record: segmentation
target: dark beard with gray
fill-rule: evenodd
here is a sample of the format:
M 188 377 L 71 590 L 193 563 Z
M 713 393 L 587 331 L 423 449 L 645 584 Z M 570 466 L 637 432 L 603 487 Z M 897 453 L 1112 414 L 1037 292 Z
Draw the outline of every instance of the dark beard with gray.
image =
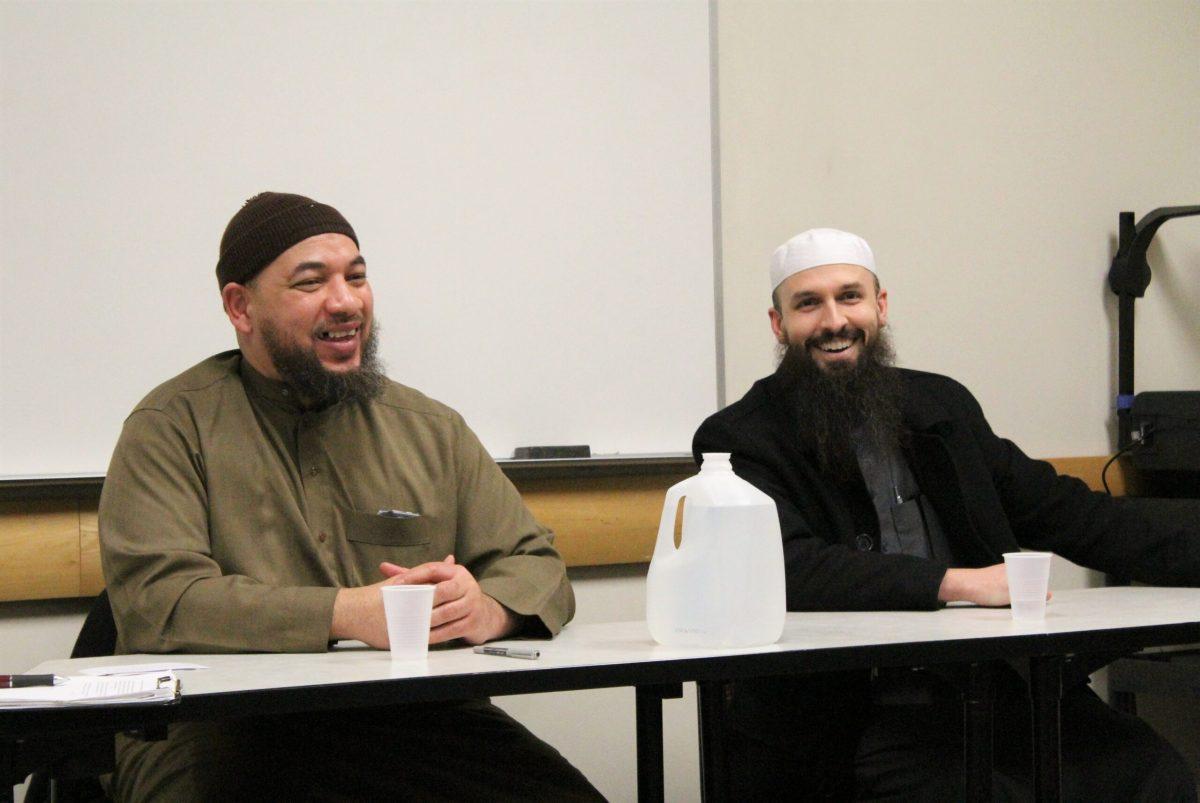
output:
M 264 325 L 262 331 L 265 346 L 274 366 L 284 382 L 291 386 L 309 409 L 320 409 L 345 401 L 365 401 L 376 397 L 382 390 L 386 382 L 383 365 L 377 357 L 379 324 L 373 320 L 368 338 L 363 344 L 359 367 L 345 372 L 333 372 L 324 367 L 313 349 L 305 349 L 282 338 L 276 328 L 268 324 Z
M 894 368 L 894 350 L 887 330 L 880 328 L 876 337 L 865 344 L 856 362 L 824 369 L 812 357 L 810 350 L 827 341 L 842 338 L 865 339 L 862 330 L 848 326 L 840 331 L 810 338 L 803 343 L 781 346 L 777 374 L 798 406 L 801 446 L 815 456 L 821 469 L 841 483 L 857 476 L 858 466 L 853 437 L 855 433 L 871 439 L 884 451 L 904 446 L 899 377 Z

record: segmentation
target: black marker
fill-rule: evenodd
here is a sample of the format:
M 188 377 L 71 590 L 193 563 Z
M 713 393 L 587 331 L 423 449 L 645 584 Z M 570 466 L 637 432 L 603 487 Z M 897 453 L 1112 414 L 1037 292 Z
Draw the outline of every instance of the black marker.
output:
M 516 647 L 488 646 L 477 646 L 472 650 L 478 654 L 492 655 L 496 656 L 527 659 L 536 659 L 540 657 L 540 651 L 534 648 Z

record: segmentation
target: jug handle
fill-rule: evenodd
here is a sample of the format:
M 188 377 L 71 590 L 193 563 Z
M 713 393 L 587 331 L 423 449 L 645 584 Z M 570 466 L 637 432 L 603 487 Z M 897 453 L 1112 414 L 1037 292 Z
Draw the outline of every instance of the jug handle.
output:
M 669 488 L 666 495 L 653 557 L 665 556 L 676 551 L 674 540 L 674 532 L 677 515 L 681 515 L 678 509 L 679 500 L 685 495 L 686 489 L 692 478 L 677 483 Z

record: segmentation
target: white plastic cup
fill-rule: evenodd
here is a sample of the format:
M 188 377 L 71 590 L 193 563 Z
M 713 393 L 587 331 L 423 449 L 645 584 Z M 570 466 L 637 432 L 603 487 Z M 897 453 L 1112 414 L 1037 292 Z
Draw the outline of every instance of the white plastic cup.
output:
M 1049 577 L 1052 554 L 1048 552 L 1012 552 L 1003 554 L 1010 596 L 1012 617 L 1015 620 L 1043 620 L 1045 616 Z
M 423 660 L 427 657 L 431 615 L 435 585 L 388 585 L 381 588 L 392 660 L 401 661 Z

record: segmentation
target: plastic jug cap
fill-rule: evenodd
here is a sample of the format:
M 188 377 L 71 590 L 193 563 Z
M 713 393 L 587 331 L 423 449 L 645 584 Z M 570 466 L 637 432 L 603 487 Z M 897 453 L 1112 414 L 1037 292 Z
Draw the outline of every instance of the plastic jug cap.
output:
M 732 468 L 730 460 L 731 453 L 703 453 L 702 458 L 701 471 L 727 470 L 732 472 Z

